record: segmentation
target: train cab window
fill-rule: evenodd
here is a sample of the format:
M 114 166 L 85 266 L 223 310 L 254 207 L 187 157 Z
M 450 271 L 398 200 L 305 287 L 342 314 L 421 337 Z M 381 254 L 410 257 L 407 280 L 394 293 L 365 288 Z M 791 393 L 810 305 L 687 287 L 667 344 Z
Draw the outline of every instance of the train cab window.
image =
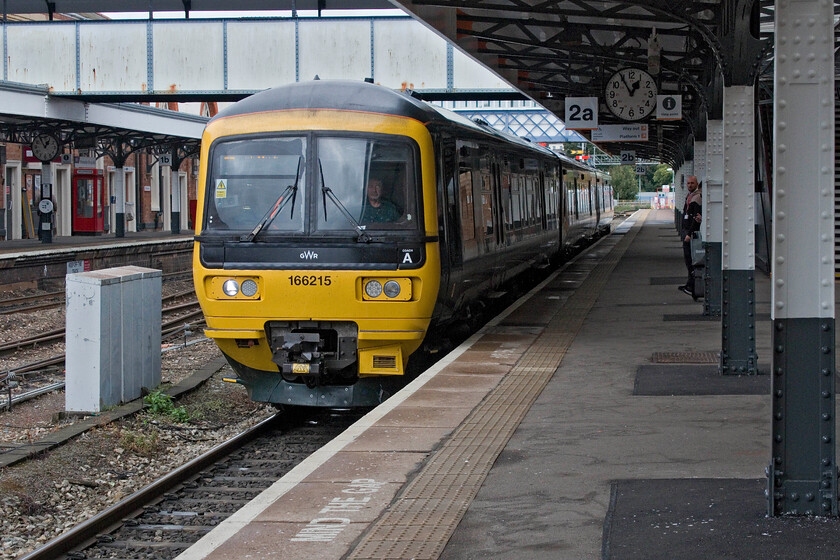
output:
M 306 171 L 305 159 L 307 139 L 300 137 L 250 139 L 246 141 L 226 141 L 215 144 L 211 149 L 211 168 L 208 179 L 207 213 L 204 230 L 252 230 L 265 219 L 265 231 L 299 232 L 303 230 L 304 222 Z M 275 209 L 280 209 L 271 219 L 267 219 Z
M 416 229 L 418 225 L 417 198 L 419 179 L 417 172 L 415 151 L 412 145 L 405 141 L 348 137 L 318 137 L 317 142 L 318 168 L 316 205 L 317 209 L 317 230 L 322 231 L 336 231 L 351 230 L 358 226 L 367 230 L 378 229 Z

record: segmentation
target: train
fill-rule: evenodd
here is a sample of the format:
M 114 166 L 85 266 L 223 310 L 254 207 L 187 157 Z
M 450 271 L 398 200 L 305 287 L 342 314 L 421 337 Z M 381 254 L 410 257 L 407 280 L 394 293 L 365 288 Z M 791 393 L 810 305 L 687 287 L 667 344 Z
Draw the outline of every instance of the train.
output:
M 407 383 L 409 358 L 429 339 L 467 322 L 484 300 L 505 292 L 519 275 L 551 263 L 583 239 L 608 231 L 614 208 L 609 175 L 540 145 L 496 130 L 481 120 L 472 120 L 424 101 L 411 91 L 397 91 L 365 81 L 314 80 L 268 89 L 233 104 L 209 120 L 202 137 L 193 264 L 195 289 L 206 319 L 206 336 L 214 340 L 237 376 L 227 379 L 244 385 L 251 400 L 285 406 L 349 408 L 375 406 Z

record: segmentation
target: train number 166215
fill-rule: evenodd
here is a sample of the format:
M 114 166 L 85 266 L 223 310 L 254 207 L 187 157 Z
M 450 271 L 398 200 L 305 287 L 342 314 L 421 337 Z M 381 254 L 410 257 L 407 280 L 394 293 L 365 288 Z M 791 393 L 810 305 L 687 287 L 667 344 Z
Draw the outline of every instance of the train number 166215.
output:
M 327 286 L 331 285 L 331 277 L 328 275 L 292 275 L 288 277 L 291 285 L 296 286 L 321 286 L 319 285 Z

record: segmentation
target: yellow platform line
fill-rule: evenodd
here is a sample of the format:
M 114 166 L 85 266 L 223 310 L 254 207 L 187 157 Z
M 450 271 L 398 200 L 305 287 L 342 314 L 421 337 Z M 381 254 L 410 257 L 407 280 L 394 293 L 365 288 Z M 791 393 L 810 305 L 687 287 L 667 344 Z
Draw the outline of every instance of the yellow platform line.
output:
M 391 505 L 363 536 L 346 558 L 360 560 L 383 559 L 402 559 L 433 560 L 438 558 L 498 457 L 534 402 L 552 377 L 614 269 L 637 234 L 648 213 L 647 211 L 590 273 L 582 287 L 576 291 L 558 311 L 530 348 L 490 394 L 476 407 L 460 426 L 424 464 Z

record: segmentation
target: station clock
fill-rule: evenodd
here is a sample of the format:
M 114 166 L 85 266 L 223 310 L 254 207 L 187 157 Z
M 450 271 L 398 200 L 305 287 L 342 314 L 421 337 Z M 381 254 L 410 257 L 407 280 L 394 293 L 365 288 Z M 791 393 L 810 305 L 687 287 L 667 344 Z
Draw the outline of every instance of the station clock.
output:
M 624 68 L 613 74 L 609 79 L 605 88 L 605 100 L 607 108 L 614 116 L 627 121 L 638 121 L 650 115 L 656 109 L 657 95 L 657 86 L 653 77 L 646 71 L 634 68 Z
M 46 133 L 39 133 L 32 141 L 31 145 L 33 156 L 43 162 L 52 161 L 58 154 L 60 150 L 60 145 L 58 140 L 54 135 Z

